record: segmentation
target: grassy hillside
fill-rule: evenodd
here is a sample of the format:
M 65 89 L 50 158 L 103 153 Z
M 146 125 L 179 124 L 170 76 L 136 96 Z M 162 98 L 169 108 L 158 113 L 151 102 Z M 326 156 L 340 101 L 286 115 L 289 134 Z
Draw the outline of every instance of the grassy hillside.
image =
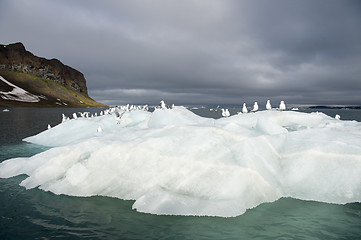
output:
M 30 74 L 7 70 L 0 69 L 0 75 L 8 81 L 25 90 L 33 94 L 47 97 L 36 103 L 29 103 L 19 102 L 8 100 L 4 100 L 0 98 L 0 106 L 48 106 L 46 107 L 54 106 L 83 107 L 87 106 L 94 107 L 106 107 L 106 105 L 99 103 L 95 101 L 89 97 L 78 92 L 68 89 L 63 86 L 52 81 L 36 77 Z

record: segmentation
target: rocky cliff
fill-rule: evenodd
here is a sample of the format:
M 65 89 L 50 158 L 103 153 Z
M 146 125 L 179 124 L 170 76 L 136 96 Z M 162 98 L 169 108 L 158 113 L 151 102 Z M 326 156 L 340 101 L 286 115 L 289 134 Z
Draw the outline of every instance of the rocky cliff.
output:
M 40 78 L 51 80 L 68 88 L 82 93 L 88 96 L 86 85 L 86 81 L 82 73 L 70 67 L 63 64 L 57 59 L 52 59 L 50 60 L 33 55 L 31 52 L 27 51 L 22 43 L 13 43 L 15 44 L 4 45 L 0 45 L 0 69 L 12 70 L 24 73 L 28 73 Z
M 20 105 L 14 104 L 15 98 L 11 97 L 12 92 L 4 92 L 4 89 L 11 90 L 15 86 L 28 92 L 42 97 L 40 102 L 46 105 L 59 104 L 60 101 L 63 105 L 70 106 L 86 105 L 89 106 L 104 106 L 89 98 L 86 85 L 86 81 L 83 74 L 77 70 L 65 65 L 56 59 L 47 59 L 35 56 L 31 52 L 27 51 L 22 43 L 15 43 L 7 45 L 0 45 L 0 75 L 7 80 L 0 83 L 0 99 L 3 105 Z M 9 83 L 14 84 L 14 86 L 10 86 Z M 9 102 L 10 98 L 14 101 Z

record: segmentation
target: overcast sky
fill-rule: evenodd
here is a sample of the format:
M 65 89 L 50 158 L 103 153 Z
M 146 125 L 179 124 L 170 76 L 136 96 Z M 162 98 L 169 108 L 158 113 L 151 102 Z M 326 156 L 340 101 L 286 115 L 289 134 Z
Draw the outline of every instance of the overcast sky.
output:
M 263 105 L 269 99 L 276 104 L 283 100 L 290 104 L 361 104 L 361 0 L 355 0 L 200 0 L 101 0 L 0 0 L 0 44 L 22 42 L 27 50 L 38 56 L 57 59 L 83 73 L 86 79 L 89 95 L 97 101 L 110 105 L 131 103 L 156 104 L 163 99 L 170 104 L 237 104 L 258 102 Z

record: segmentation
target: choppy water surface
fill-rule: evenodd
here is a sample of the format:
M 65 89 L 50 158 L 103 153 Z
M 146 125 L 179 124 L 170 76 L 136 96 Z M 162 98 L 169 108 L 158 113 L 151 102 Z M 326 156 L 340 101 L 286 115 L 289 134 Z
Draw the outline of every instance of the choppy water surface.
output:
M 8 179 L 0 179 L 0 239 L 75 239 L 79 238 L 104 239 L 361 239 L 361 204 L 357 203 L 342 205 L 305 201 L 294 199 L 284 198 L 272 203 L 266 203 L 247 211 L 244 215 L 233 218 L 166 216 L 160 216 L 140 213 L 130 209 L 133 202 L 104 197 L 95 197 L 81 198 L 62 195 L 56 195 L 36 189 L 26 190 L 18 184 L 26 177 L 20 176 Z M 61 113 L 65 113 L 69 116 L 76 111 L 88 111 L 99 112 L 101 109 L 56 109 L 16 108 L 6 112 L 0 111 L 0 120 L 1 126 L 0 137 L 0 161 L 10 158 L 22 156 L 30 156 L 48 149 L 37 145 L 21 142 L 22 138 L 35 134 L 46 129 L 47 124 L 55 125 L 61 121 Z M 361 110 L 335 110 L 318 110 L 330 115 L 340 114 L 342 119 L 356 120 L 361 121 Z M 210 112 L 207 108 L 193 109 L 199 115 L 210 117 L 219 117 L 221 112 Z M 305 109 L 301 111 L 314 112 L 318 109 Z M 231 113 L 236 113 L 239 109 L 231 109 Z

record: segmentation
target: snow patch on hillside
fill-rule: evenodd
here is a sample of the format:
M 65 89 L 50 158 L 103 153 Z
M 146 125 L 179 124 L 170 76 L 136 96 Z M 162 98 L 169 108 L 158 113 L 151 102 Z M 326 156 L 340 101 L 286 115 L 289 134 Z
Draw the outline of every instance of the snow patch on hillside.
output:
M 13 84 L 6 80 L 1 76 L 0 75 L 0 79 L 1 81 L 14 88 L 10 91 L 6 92 L 1 92 L 0 90 L 0 96 L 2 99 L 9 100 L 25 102 L 39 102 L 41 97 L 30 93 L 23 89 Z

